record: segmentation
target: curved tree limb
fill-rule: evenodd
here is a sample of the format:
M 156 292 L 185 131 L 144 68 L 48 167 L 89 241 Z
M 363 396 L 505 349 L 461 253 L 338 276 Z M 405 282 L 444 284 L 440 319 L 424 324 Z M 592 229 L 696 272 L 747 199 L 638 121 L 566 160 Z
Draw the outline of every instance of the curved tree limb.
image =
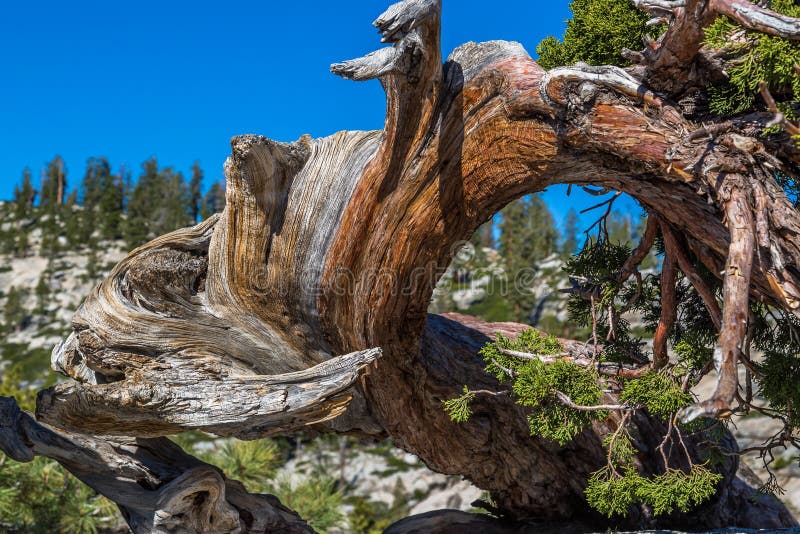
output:
M 719 16 L 727 16 L 746 29 L 793 40 L 800 39 L 800 20 L 785 16 L 746 0 L 633 0 L 635 5 L 641 9 L 651 12 L 670 21 L 670 26 L 657 42 L 643 51 L 641 61 L 646 67 L 646 76 L 655 90 L 665 92 L 673 96 L 683 94 L 692 87 L 705 86 L 707 82 L 722 78 L 723 73 L 708 67 L 714 63 L 703 53 L 704 29 Z M 702 68 L 698 62 L 704 62 Z

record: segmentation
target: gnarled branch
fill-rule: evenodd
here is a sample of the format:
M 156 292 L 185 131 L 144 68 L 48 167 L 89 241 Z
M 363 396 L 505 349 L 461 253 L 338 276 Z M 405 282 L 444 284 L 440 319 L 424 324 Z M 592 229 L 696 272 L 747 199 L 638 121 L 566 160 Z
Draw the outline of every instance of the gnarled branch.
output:
M 124 438 L 107 440 L 57 430 L 34 421 L 30 415 L 20 410 L 13 398 L 0 397 L 0 449 L 16 461 L 29 462 L 37 455 L 54 459 L 87 485 L 115 501 L 133 532 L 139 534 L 182 532 L 199 534 L 208 532 L 229 533 L 265 533 L 270 532 L 307 533 L 314 532 L 299 516 L 288 510 L 274 496 L 249 494 L 241 483 L 226 479 L 219 470 L 187 454 L 167 438 L 149 439 Z

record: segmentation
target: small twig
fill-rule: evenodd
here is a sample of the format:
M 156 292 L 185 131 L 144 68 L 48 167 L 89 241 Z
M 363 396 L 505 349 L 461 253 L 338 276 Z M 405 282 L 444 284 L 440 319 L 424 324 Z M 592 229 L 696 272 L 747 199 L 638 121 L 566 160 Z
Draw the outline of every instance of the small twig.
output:
M 482 390 L 469 390 L 465 393 L 469 394 L 478 395 L 480 394 L 494 396 L 503 396 L 511 393 L 507 390 L 500 391 Z
M 681 446 L 685 454 L 687 460 L 689 464 L 690 470 L 695 465 L 684 441 L 680 428 L 676 426 L 675 429 Z
M 616 310 L 611 302 L 608 307 L 609 319 L 609 329 L 608 333 L 606 337 L 606 341 L 610 342 L 611 340 L 616 338 L 615 326 Z
M 614 433 L 613 433 L 609 442 L 607 457 L 607 463 L 610 468 L 615 475 L 619 475 L 614 465 L 612 460 L 613 448 L 616 440 L 621 431 L 624 429 L 628 419 L 629 419 L 632 412 L 628 411 L 623 416 L 619 423 L 617 428 Z
M 493 364 L 510 377 L 512 378 L 519 375 L 517 373 L 511 369 L 504 367 L 493 358 L 491 360 Z
M 519 351 L 498 347 L 495 345 L 502 354 L 520 359 L 533 360 L 538 360 L 544 363 L 552 363 L 569 355 L 565 352 L 549 355 L 543 355 Z
M 565 394 L 557 390 L 552 390 L 560 402 L 566 406 L 572 409 L 589 412 L 592 411 L 632 411 L 636 409 L 635 407 L 623 404 L 611 404 L 601 405 L 585 406 L 576 404 Z
M 608 234 L 605 222 L 611 213 L 615 200 L 623 193 L 620 191 L 616 191 L 613 196 L 595 205 L 580 211 L 581 215 L 582 214 L 606 205 L 607 208 L 603 215 L 583 232 L 588 235 L 594 227 L 599 225 L 599 230 L 605 234 L 606 239 L 608 239 Z
M 665 471 L 669 469 L 668 455 L 665 453 L 664 449 L 668 441 L 672 442 L 671 441 L 671 436 L 674 425 L 674 415 L 669 418 L 668 428 L 663 440 L 657 449 L 660 453 L 662 457 L 664 464 Z
M 769 111 L 775 115 L 774 119 L 767 124 L 767 127 L 778 125 L 781 125 L 791 136 L 800 135 L 800 127 L 787 120 L 784 114 L 779 109 L 773 97 L 770 92 L 766 82 L 762 81 L 759 86 L 761 95 L 765 102 Z

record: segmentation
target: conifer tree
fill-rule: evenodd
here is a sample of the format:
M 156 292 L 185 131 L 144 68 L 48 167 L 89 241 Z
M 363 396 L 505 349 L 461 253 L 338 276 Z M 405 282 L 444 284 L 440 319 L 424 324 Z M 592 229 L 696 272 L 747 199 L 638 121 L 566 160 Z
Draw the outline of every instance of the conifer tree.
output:
M 125 199 L 123 176 L 123 170 L 120 170 L 120 175 L 114 175 L 110 171 L 102 175 L 101 190 L 101 194 L 98 205 L 99 211 L 99 228 L 101 236 L 105 239 L 116 239 L 121 237 L 121 222 Z M 103 158 L 102 160 L 107 167 L 108 164 Z
M 636 227 L 634 223 L 632 215 L 628 213 L 622 213 L 618 211 L 612 211 L 605 223 L 608 234 L 608 238 L 612 243 L 619 244 L 631 243 L 636 241 L 635 231 Z
M 14 195 L 15 218 L 18 222 L 31 217 L 34 203 L 37 193 L 32 184 L 31 173 L 30 169 L 26 167 L 23 172 L 21 185 L 15 186 Z
M 578 215 L 574 208 L 571 208 L 568 212 L 564 220 L 563 239 L 561 248 L 563 256 L 571 256 L 577 251 L 580 244 L 579 242 L 580 222 Z
M 160 209 L 156 211 L 152 231 L 158 235 L 192 224 L 192 218 L 191 195 L 190 190 L 181 172 L 177 172 L 171 167 L 165 167 L 159 173 L 163 194 Z
M 129 246 L 137 246 L 146 242 L 150 234 L 150 228 L 149 221 L 160 200 L 161 187 L 157 161 L 154 157 L 142 164 L 142 172 L 137 183 L 133 189 L 127 208 L 127 217 L 124 227 L 124 235 Z
M 88 243 L 92 234 L 95 230 L 97 225 L 97 216 L 98 200 L 102 193 L 102 186 L 101 182 L 103 174 L 111 172 L 106 163 L 94 158 L 90 158 L 87 162 L 86 171 L 80 186 L 82 206 L 81 222 L 79 230 L 79 243 Z
M 156 236 L 190 224 L 192 215 L 190 191 L 181 173 L 170 167 L 159 169 L 156 158 L 152 158 L 142 165 L 143 171 L 134 189 L 127 206 L 127 219 L 125 225 L 125 238 L 130 246 L 137 246 Z
M 78 247 L 87 244 L 91 239 L 91 229 L 88 229 L 84 223 L 85 210 L 82 210 L 78 203 L 78 195 L 77 191 L 72 191 L 67 197 L 65 202 L 59 209 L 60 215 L 60 219 L 64 234 L 71 247 Z M 81 235 L 85 232 L 87 235 Z
M 199 219 L 202 205 L 202 183 L 204 175 L 202 170 L 199 165 L 199 162 L 196 161 L 191 168 L 192 174 L 189 186 L 190 198 L 191 217 L 192 223 L 196 223 Z
M 33 215 L 33 207 L 37 192 L 33 188 L 30 169 L 26 168 L 23 172 L 22 181 L 20 185 L 15 186 L 14 193 L 14 229 L 8 229 L 4 238 L 4 248 L 8 253 L 12 253 L 17 257 L 25 257 L 29 251 L 29 226 L 30 220 Z
M 66 193 L 67 181 L 67 173 L 63 159 L 59 156 L 55 156 L 55 158 L 47 164 L 42 180 L 41 195 L 41 206 L 46 209 L 59 205 L 64 203 Z
M 47 166 L 44 173 L 41 190 L 40 203 L 42 217 L 40 226 L 42 234 L 40 249 L 41 254 L 48 257 L 52 257 L 60 250 L 59 239 L 63 212 L 62 207 L 64 203 L 67 183 L 65 166 L 61 156 L 56 156 Z
M 4 316 L 4 325 L 6 332 L 19 332 L 21 329 L 27 314 L 24 305 L 25 291 L 12 286 L 9 290 L 6 299 L 3 312 Z
M 120 226 L 124 202 L 124 194 L 121 176 L 112 174 L 110 165 L 106 158 L 90 158 L 87 163 L 87 169 L 81 186 L 83 202 L 83 223 L 82 238 L 84 242 L 93 243 L 89 238 L 97 230 L 101 238 L 108 239 L 115 239 L 120 237 Z
M 37 315 L 45 315 L 50 295 L 50 289 L 48 282 L 47 269 L 40 276 L 35 289 L 36 301 L 37 303 L 35 311 Z
M 512 305 L 514 321 L 529 322 L 531 313 L 535 304 L 530 288 L 532 270 L 539 262 L 558 250 L 559 236 L 552 215 L 539 195 L 532 195 L 513 202 L 502 211 L 501 233 L 499 241 L 499 247 L 505 263 L 507 272 L 508 298 Z
M 223 185 L 218 181 L 213 183 L 202 199 L 201 214 L 202 219 L 206 219 L 215 213 L 221 212 L 225 206 L 225 190 Z

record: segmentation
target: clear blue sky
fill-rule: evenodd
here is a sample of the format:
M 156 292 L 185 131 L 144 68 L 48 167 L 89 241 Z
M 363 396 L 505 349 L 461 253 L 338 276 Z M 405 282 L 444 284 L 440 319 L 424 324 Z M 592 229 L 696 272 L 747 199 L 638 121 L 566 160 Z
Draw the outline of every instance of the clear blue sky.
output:
M 0 28 L 0 200 L 9 197 L 24 168 L 29 165 L 37 179 L 44 163 L 58 153 L 66 160 L 71 186 L 79 183 L 88 157 L 105 155 L 116 169 L 123 164 L 137 175 L 142 161 L 152 156 L 187 173 L 193 161 L 199 160 L 209 181 L 222 178 L 222 165 L 229 152 L 229 137 L 253 132 L 288 142 L 307 132 L 316 137 L 346 129 L 376 129 L 383 124 L 384 96 L 378 82 L 354 83 L 329 74 L 330 63 L 359 56 L 380 47 L 377 31 L 369 23 L 392 2 L 358 0 L 326 1 L 252 1 L 224 2 L 172 0 L 127 2 L 47 0 L 38 2 L 3 2 Z M 562 35 L 569 13 L 566 0 L 539 2 L 528 0 L 443 0 L 443 55 L 465 41 L 499 39 L 521 41 L 533 56 L 537 42 L 549 34 Z M 554 213 L 559 220 L 565 211 L 563 190 L 549 193 Z M 590 202 L 573 198 L 570 204 Z

